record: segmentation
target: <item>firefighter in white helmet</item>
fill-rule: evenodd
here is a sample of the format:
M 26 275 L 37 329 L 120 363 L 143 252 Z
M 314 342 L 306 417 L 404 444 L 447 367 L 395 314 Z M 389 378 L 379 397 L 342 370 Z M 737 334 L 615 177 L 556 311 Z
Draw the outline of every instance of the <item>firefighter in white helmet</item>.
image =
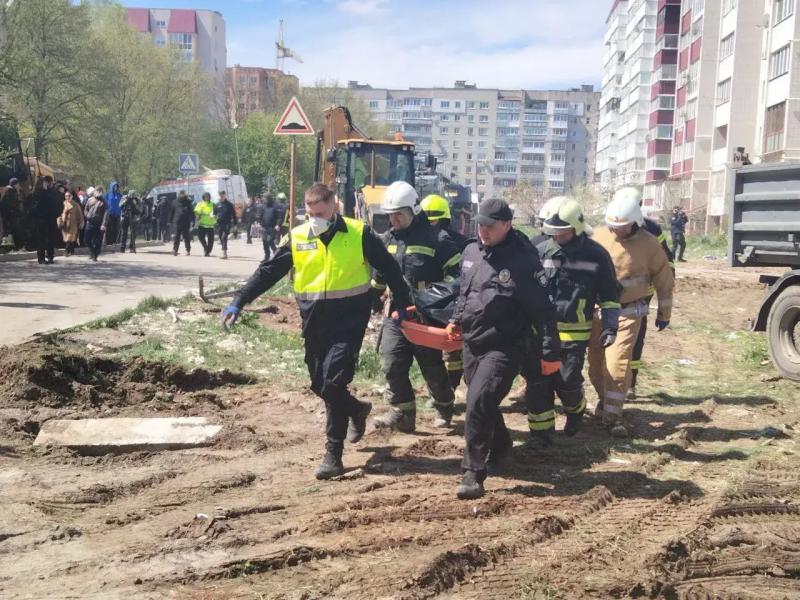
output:
M 543 449 L 550 445 L 555 427 L 554 401 L 557 394 L 566 412 L 565 435 L 574 436 L 581 427 L 586 404 L 583 388 L 584 381 L 582 373 L 587 348 L 591 334 L 595 306 L 599 307 L 602 324 L 601 334 L 596 343 L 600 348 L 613 344 L 617 331 L 617 323 L 620 310 L 618 287 L 614 267 L 607 251 L 589 237 L 593 231 L 585 221 L 581 207 L 575 200 L 567 199 L 543 222 L 543 230 L 547 237 L 537 245 L 550 296 L 555 304 L 558 320 L 558 331 L 561 344 L 561 367 L 555 374 L 543 375 L 536 360 L 530 363 L 530 372 L 525 373 L 527 381 L 526 396 L 530 434 L 526 447 L 533 450 Z
M 643 219 L 638 196 L 625 192 L 617 195 L 609 204 L 606 211 L 606 226 L 596 228 L 593 239 L 608 251 L 614 265 L 620 288 L 620 301 L 621 307 L 616 338 L 606 347 L 601 343 L 604 327 L 599 315 L 595 314 L 589 347 L 589 377 L 600 399 L 595 413 L 609 429 L 611 434 L 620 437 L 627 437 L 629 432 L 623 420 L 623 406 L 631 376 L 631 362 L 634 345 L 643 319 L 647 318 L 649 308 L 647 300 L 650 286 L 654 287 L 659 300 L 655 323 L 658 330 L 663 331 L 668 325 L 671 317 L 674 277 L 668 260 L 657 239 L 643 228 Z
M 531 242 L 536 246 L 545 241 L 549 238 L 548 234 L 544 232 L 544 222 L 550 217 L 557 212 L 560 207 L 567 200 L 567 196 L 556 196 L 547 200 L 541 207 L 537 216 L 536 223 L 538 227 L 543 230 L 537 235 L 531 238 Z
M 381 236 L 387 249 L 399 264 L 405 278 L 414 290 L 423 290 L 438 282 L 455 280 L 460 274 L 461 253 L 456 245 L 445 232 L 432 225 L 420 206 L 416 190 L 403 180 L 391 184 L 385 191 L 381 209 L 389 217 L 391 229 Z M 416 429 L 416 404 L 415 395 L 409 376 L 412 361 L 416 360 L 433 398 L 437 416 L 434 426 L 444 428 L 450 426 L 453 413 L 454 393 L 451 387 L 441 351 L 412 344 L 403 335 L 400 325 L 406 307 L 391 298 L 386 314 L 399 313 L 400 319 L 385 318 L 382 328 L 379 349 L 382 367 L 389 387 L 391 405 L 389 411 L 375 419 L 375 427 L 388 428 L 410 433 Z M 377 275 L 372 285 L 379 290 L 384 288 L 384 283 Z

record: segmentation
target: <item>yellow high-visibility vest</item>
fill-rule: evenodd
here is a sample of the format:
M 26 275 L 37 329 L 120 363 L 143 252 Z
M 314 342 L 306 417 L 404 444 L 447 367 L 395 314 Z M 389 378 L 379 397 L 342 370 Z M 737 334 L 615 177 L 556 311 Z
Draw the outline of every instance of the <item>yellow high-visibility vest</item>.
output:
M 305 223 L 291 230 L 291 247 L 294 269 L 294 292 L 297 298 L 303 300 L 316 300 L 345 298 L 367 293 L 370 289 L 370 268 L 364 256 L 362 239 L 364 228 L 363 222 L 343 217 L 348 232 L 336 231 L 331 240 L 327 246 L 311 233 L 310 224 Z

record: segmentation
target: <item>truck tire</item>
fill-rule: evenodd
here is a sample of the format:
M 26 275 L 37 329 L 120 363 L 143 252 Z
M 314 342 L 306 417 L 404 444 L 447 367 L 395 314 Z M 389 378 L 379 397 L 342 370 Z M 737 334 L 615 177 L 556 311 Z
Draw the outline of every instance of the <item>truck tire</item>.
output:
M 791 285 L 782 291 L 775 300 L 769 312 L 766 330 L 769 354 L 772 361 L 782 377 L 800 382 L 800 285 Z

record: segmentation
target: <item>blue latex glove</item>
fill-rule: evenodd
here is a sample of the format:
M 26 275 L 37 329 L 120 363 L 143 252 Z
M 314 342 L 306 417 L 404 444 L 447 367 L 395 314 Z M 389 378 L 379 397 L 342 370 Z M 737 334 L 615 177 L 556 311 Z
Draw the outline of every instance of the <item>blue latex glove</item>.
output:
M 235 323 L 238 318 L 240 313 L 240 309 L 233 304 L 231 304 L 223 310 L 221 316 L 222 324 L 227 328 L 232 327 Z
M 658 331 L 662 331 L 669 326 L 669 321 L 665 321 L 658 319 L 655 320 L 655 325 L 658 330 Z
M 391 317 L 395 322 L 400 323 L 405 320 L 407 320 L 409 316 L 409 311 L 405 308 L 399 308 L 391 313 Z

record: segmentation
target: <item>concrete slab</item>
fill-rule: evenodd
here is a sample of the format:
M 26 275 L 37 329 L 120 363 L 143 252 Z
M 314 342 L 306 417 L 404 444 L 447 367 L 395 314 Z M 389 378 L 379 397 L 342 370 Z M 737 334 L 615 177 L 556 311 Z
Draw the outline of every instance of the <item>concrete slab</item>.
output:
M 145 450 L 164 450 L 188 448 L 207 445 L 213 442 L 213 438 L 218 434 L 223 426 L 210 424 L 205 417 L 183 417 L 181 418 L 117 418 L 70 420 L 51 420 L 44 423 L 34 443 L 36 445 L 51 445 L 68 447 L 82 454 L 94 455 Z

